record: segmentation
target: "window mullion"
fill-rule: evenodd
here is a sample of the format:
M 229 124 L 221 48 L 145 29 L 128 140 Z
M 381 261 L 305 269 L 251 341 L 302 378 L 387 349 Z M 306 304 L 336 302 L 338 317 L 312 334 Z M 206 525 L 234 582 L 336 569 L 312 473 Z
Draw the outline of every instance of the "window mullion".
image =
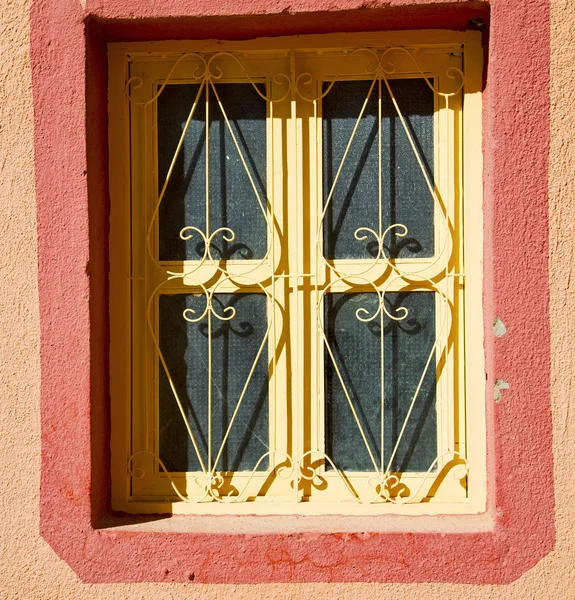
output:
M 292 409 L 292 427 L 291 454 L 294 466 L 293 479 L 293 488 L 294 500 L 298 503 L 301 497 L 299 471 L 300 462 L 303 451 L 303 424 L 304 412 L 302 404 L 304 398 L 303 373 L 302 364 L 304 354 L 301 317 L 303 308 L 300 287 L 302 231 L 301 180 L 301 117 L 298 113 L 298 101 L 296 89 L 296 55 L 294 49 L 290 53 L 290 76 L 291 84 L 287 155 L 289 177 L 288 186 L 288 206 L 289 232 L 288 241 L 289 271 L 288 288 L 292 291 L 290 305 L 289 321 L 291 345 L 291 364 L 288 364 L 288 372 L 291 371 L 292 391 L 291 405 Z

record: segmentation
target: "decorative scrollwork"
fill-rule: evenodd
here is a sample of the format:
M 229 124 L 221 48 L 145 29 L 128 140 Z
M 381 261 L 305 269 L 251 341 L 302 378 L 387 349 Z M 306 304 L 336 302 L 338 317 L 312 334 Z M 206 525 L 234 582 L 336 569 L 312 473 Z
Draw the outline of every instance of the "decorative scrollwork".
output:
M 288 479 L 292 477 L 294 470 L 293 460 L 289 454 L 273 451 L 268 451 L 261 456 L 256 463 L 241 490 L 234 490 L 235 494 L 231 495 L 212 494 L 213 499 L 218 502 L 227 504 L 243 502 L 250 485 L 258 470 L 263 460 L 267 458 L 279 456 L 283 457 L 286 464 L 280 464 L 273 469 L 275 476 L 281 479 Z M 222 488 L 223 479 L 220 486 Z
M 324 261 L 326 265 L 337 277 L 348 278 L 359 277 L 364 276 L 375 268 L 383 266 L 388 267 L 397 273 L 400 273 L 400 268 L 385 251 L 385 239 L 390 233 L 394 232 L 397 237 L 405 237 L 408 233 L 408 229 L 404 224 L 397 223 L 389 226 L 379 235 L 373 228 L 367 227 L 360 227 L 354 231 L 354 237 L 357 241 L 364 242 L 372 235 L 377 245 L 377 253 L 368 260 L 365 269 L 359 271 L 355 271 L 351 274 L 347 275 L 341 275 L 342 268 L 335 262 Z
M 222 309 L 224 314 L 220 314 L 215 308 L 215 304 L 213 301 L 213 292 L 206 289 L 205 286 L 201 286 L 203 294 L 202 294 L 205 298 L 205 306 L 203 311 L 198 315 L 194 309 L 190 308 L 185 309 L 182 315 L 185 320 L 190 323 L 197 323 L 201 321 L 210 313 L 220 321 L 229 321 L 236 316 L 236 310 L 233 306 L 229 306 Z
M 263 94 L 259 88 L 258 83 L 250 75 L 242 62 L 237 55 L 230 52 L 220 52 L 210 57 L 207 63 L 207 77 L 212 80 L 220 80 L 224 78 L 224 73 L 221 67 L 213 62 L 219 59 L 226 58 L 231 60 L 237 64 L 246 78 L 252 86 L 256 92 L 264 101 L 272 103 L 278 103 L 284 101 L 288 96 L 291 90 L 291 82 L 290 77 L 286 74 L 281 72 L 276 74 L 272 77 L 272 81 L 279 85 L 284 85 L 287 87 L 285 94 L 278 98 L 273 98 L 267 94 Z
M 284 101 L 291 92 L 291 79 L 286 73 L 280 72 L 273 76 L 272 80 L 275 84 L 286 87 L 285 93 L 276 99 L 261 92 L 259 83 L 248 71 L 238 55 L 227 51 L 205 54 L 194 52 L 183 53 L 174 63 L 158 89 L 150 99 L 142 101 L 134 98 L 132 92 L 142 86 L 144 80 L 139 76 L 133 76 L 126 81 L 125 94 L 131 103 L 138 106 L 148 106 L 155 102 L 163 92 L 165 88 L 173 79 L 174 74 L 178 66 L 187 59 L 195 59 L 201 63 L 192 73 L 186 72 L 186 78 L 205 83 L 223 80 L 225 76 L 222 66 L 217 64 L 217 60 L 228 59 L 235 63 L 260 97 L 266 102 L 277 103 Z
M 304 100 L 310 102 L 315 102 L 320 100 L 327 96 L 335 84 L 340 78 L 344 74 L 344 70 L 350 59 L 354 56 L 361 53 L 372 54 L 376 61 L 379 62 L 379 58 L 377 52 L 371 48 L 356 48 L 346 54 L 336 73 L 324 91 L 311 96 L 307 95 L 304 90 L 302 90 L 301 85 L 309 85 L 313 83 L 314 79 L 311 73 L 306 72 L 299 75 L 296 79 L 295 85 L 298 95 Z M 377 70 L 370 71 L 366 69 L 364 74 L 375 74 Z
M 463 479 L 467 476 L 468 470 L 468 464 L 466 459 L 462 457 L 459 452 L 453 451 L 447 451 L 436 457 L 422 478 L 418 487 L 415 491 L 411 492 L 407 485 L 403 482 L 401 477 L 396 474 L 386 473 L 379 482 L 381 493 L 383 499 L 394 504 L 406 504 L 414 501 L 419 495 L 429 478 L 431 474 L 441 460 L 449 456 L 458 461 L 457 464 L 452 466 L 452 475 L 458 479 Z
M 136 76 L 131 78 L 126 82 L 125 93 L 131 103 L 135 105 L 144 106 L 148 106 L 157 100 L 171 80 L 176 69 L 186 58 L 195 58 L 201 62 L 201 66 L 196 69 L 191 75 L 191 78 L 198 81 L 205 79 L 209 69 L 204 55 L 193 52 L 182 54 L 174 63 L 162 84 L 154 95 L 149 99 L 145 101 L 138 101 L 133 98 L 130 90 L 139 88 L 143 83 L 142 77 Z
M 256 474 L 261 473 L 260 466 L 265 459 L 275 458 L 275 466 L 267 473 L 266 478 L 271 474 L 281 480 L 291 480 L 297 471 L 297 483 L 310 482 L 317 490 L 325 490 L 329 486 L 325 464 L 329 465 L 334 476 L 342 482 L 349 495 L 349 499 L 361 504 L 373 504 L 381 502 L 388 502 L 394 504 L 407 504 L 418 500 L 421 493 L 438 464 L 447 458 L 452 457 L 435 476 L 436 481 L 448 474 L 461 481 L 468 475 L 468 461 L 455 451 L 447 451 L 436 457 L 426 472 L 416 480 L 419 484 L 413 492 L 399 474 L 378 471 L 366 479 L 366 489 L 371 490 L 368 496 L 362 495 L 326 453 L 318 451 L 307 451 L 295 464 L 290 454 L 274 451 L 268 451 L 259 458 L 250 472 L 241 489 L 230 486 L 224 473 L 213 470 L 196 475 L 191 480 L 199 492 L 193 496 L 187 495 L 180 490 L 175 479 L 159 456 L 148 450 L 141 450 L 131 455 L 128 460 L 127 467 L 128 474 L 135 479 L 143 479 L 147 474 L 144 469 L 132 467 L 137 456 L 146 455 L 153 460 L 168 479 L 174 492 L 182 502 L 193 504 L 207 501 L 228 504 L 244 502 Z M 251 487 L 251 495 L 258 492 Z
M 129 476 L 135 479 L 143 479 L 147 474 L 143 468 L 134 468 L 133 463 L 138 456 L 147 455 L 155 462 L 166 477 L 178 498 L 184 503 L 193 504 L 203 502 L 217 502 L 227 504 L 243 502 L 253 479 L 258 472 L 261 464 L 265 459 L 275 458 L 277 464 L 272 470 L 274 476 L 281 480 L 289 479 L 293 476 L 294 470 L 293 460 L 289 454 L 273 451 L 267 452 L 260 457 L 249 474 L 249 475 L 240 491 L 234 487 L 230 488 L 224 474 L 213 469 L 209 472 L 203 472 L 190 480 L 199 489 L 199 493 L 191 497 L 182 492 L 177 485 L 177 481 L 173 476 L 159 456 L 148 450 L 142 450 L 132 454 L 128 459 L 127 468 Z
M 382 74 L 381 76 L 385 79 L 387 75 L 394 75 L 397 71 L 396 65 L 390 61 L 387 62 L 387 69 L 384 65 L 384 60 L 390 53 L 395 52 L 403 53 L 410 58 L 420 75 L 425 81 L 429 88 L 436 94 L 445 98 L 451 97 L 457 95 L 462 89 L 465 83 L 465 75 L 458 67 L 447 67 L 446 74 L 451 80 L 460 79 L 460 84 L 456 90 L 451 92 L 441 92 L 438 88 L 434 86 L 426 75 L 412 52 L 408 48 L 400 46 L 394 46 L 387 49 L 380 54 L 378 58 L 378 67 Z
M 311 73 L 305 72 L 298 75 L 295 82 L 296 93 L 304 100 L 310 102 L 317 102 L 328 95 L 337 81 L 341 80 L 343 75 L 366 75 L 387 82 L 389 78 L 397 73 L 397 65 L 390 60 L 385 61 L 391 53 L 402 53 L 408 56 L 415 67 L 416 71 L 434 93 L 442 97 L 447 98 L 457 95 L 463 89 L 465 82 L 465 75 L 459 68 L 452 66 L 447 68 L 445 72 L 447 77 L 453 80 L 460 79 L 460 83 L 456 90 L 449 92 L 440 91 L 430 80 L 410 49 L 403 46 L 391 46 L 382 51 L 374 48 L 365 47 L 357 48 L 347 53 L 334 76 L 330 77 L 330 81 L 325 90 L 314 93 L 312 84 L 316 81 Z M 354 72 L 346 74 L 345 69 L 351 58 L 360 54 L 370 55 L 372 59 L 364 68 L 363 73 Z M 389 89 L 392 99 L 394 94 Z
M 146 475 L 145 470 L 140 468 L 136 469 L 132 467 L 135 457 L 143 455 L 147 455 L 152 458 L 154 462 L 158 465 L 161 470 L 167 477 L 173 490 L 180 500 L 186 503 L 196 503 L 204 501 L 209 496 L 209 491 L 205 488 L 203 494 L 191 498 L 180 491 L 176 484 L 176 480 L 172 477 L 170 472 L 166 467 L 164 463 L 159 456 L 149 450 L 141 450 L 132 454 L 128 459 L 127 468 L 128 473 L 132 478 L 143 479 Z

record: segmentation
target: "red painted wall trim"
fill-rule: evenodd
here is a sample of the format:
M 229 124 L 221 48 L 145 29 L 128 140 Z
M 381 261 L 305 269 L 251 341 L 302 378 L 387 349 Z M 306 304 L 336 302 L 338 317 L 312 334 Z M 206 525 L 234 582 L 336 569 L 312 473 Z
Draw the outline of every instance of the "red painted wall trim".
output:
M 215 36 L 227 38 L 345 30 L 433 27 L 464 28 L 469 17 L 490 17 L 486 3 L 422 0 L 376 0 L 368 5 L 357 0 L 209 0 L 142 3 L 138 0 L 88 0 L 85 11 L 77 0 L 34 0 L 31 12 L 31 51 L 33 72 L 41 330 L 42 416 L 41 534 L 85 582 L 192 580 L 202 582 L 357 581 L 504 583 L 514 580 L 549 552 L 555 544 L 552 445 L 550 404 L 547 245 L 547 185 L 549 130 L 549 0 L 491 1 L 489 66 L 484 97 L 485 205 L 485 313 L 490 482 L 489 503 L 496 524 L 491 532 L 468 534 L 399 533 L 214 535 L 187 533 L 137 533 L 96 526 L 109 514 L 109 442 L 107 238 L 108 224 L 105 42 L 109 40 Z M 511 383 L 499 404 L 493 405 L 492 385 L 497 378 Z M 509 334 L 495 339 L 490 326 L 495 314 L 505 322 Z

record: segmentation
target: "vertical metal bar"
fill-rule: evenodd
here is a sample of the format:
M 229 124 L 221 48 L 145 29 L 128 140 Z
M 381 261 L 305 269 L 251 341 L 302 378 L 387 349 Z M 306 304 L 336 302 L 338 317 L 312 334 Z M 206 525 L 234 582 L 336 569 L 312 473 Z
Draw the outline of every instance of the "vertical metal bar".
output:
M 205 194 L 205 208 L 206 230 L 206 239 L 209 239 L 210 235 L 210 225 L 209 202 L 209 195 L 210 191 L 209 180 L 209 131 L 210 127 L 209 112 L 209 92 L 210 86 L 206 84 L 205 120 L 206 126 L 206 152 L 205 163 L 206 167 Z
M 378 254 L 382 251 L 383 242 L 382 237 L 383 233 L 382 214 L 382 88 L 381 75 L 378 78 L 378 235 L 379 239 Z M 383 472 L 384 466 L 384 398 L 385 394 L 384 381 L 384 312 L 383 308 L 384 298 L 383 292 L 380 299 L 380 401 L 381 409 L 380 422 L 380 468 Z
M 207 314 L 208 320 L 208 471 L 212 472 L 212 313 L 209 309 Z
M 148 106 L 144 106 L 144 119 L 144 140 L 143 163 L 144 173 L 152 172 L 148 164 L 149 160 L 148 123 L 148 118 L 149 110 Z M 149 393 L 145 394 L 145 445 L 146 449 L 150 449 L 150 402 Z M 143 381 L 149 381 L 148 376 L 148 351 L 147 336 L 143 336 L 144 347 L 143 374 Z M 145 218 L 147 218 L 150 204 L 150 185 L 144 185 L 144 212 Z M 144 262 L 144 294 L 147 293 L 148 281 L 148 261 Z M 150 254 L 154 255 L 149 238 L 145 241 Z
M 271 215 L 271 227 L 269 231 L 271 248 L 271 307 L 269 316 L 272 320 L 272 377 L 270 395 L 270 408 L 273 406 L 273 426 L 270 432 L 270 448 L 272 452 L 269 459 L 269 466 L 270 470 L 276 467 L 277 435 L 278 422 L 277 415 L 278 411 L 277 400 L 277 344 L 276 317 L 277 306 L 276 301 L 276 288 L 278 280 L 276 276 L 276 246 L 274 225 L 276 216 L 274 203 L 275 195 L 275 170 L 268 167 L 267 172 L 272 176 L 268 178 L 268 195 L 269 208 Z M 276 139 L 274 117 L 274 102 L 266 101 L 269 111 L 270 125 L 265 130 L 271 133 L 270 139 L 267 140 L 268 148 L 271 148 L 271 159 L 268 154 L 271 166 L 275 166 L 275 145 Z M 268 96 L 272 98 L 272 82 L 270 78 L 268 89 Z
M 442 415 L 437 415 L 437 426 L 441 423 L 441 431 L 443 440 L 438 439 L 438 453 L 440 452 L 439 445 L 446 440 L 447 444 L 447 450 L 455 450 L 455 445 L 451 448 L 449 431 L 443 432 L 443 426 L 453 423 L 454 409 L 453 402 L 446 401 L 444 382 L 451 382 L 451 360 L 449 354 L 449 335 L 447 328 L 441 334 L 445 339 L 445 374 L 440 387 L 437 378 L 437 362 L 441 357 L 441 353 L 437 353 L 435 369 L 436 403 L 440 401 L 441 412 L 445 410 L 446 418 L 441 419 Z M 454 180 L 452 176 L 453 156 L 449 155 L 447 163 L 447 200 L 445 208 L 446 212 L 446 220 L 445 235 L 449 238 L 450 213 L 454 200 L 453 187 Z M 447 319 L 448 311 L 448 298 L 452 297 L 455 302 L 455 288 L 456 280 L 450 281 L 449 276 L 449 256 L 452 252 L 447 252 L 445 258 L 445 265 L 443 286 L 444 290 L 443 309 Z M 453 140 L 451 128 L 451 118 L 449 108 L 449 96 L 445 96 L 447 128 L 447 140 Z M 461 272 L 461 265 L 457 265 L 458 271 Z M 457 242 L 452 237 L 452 245 Z M 453 295 L 450 294 L 450 286 L 453 290 Z M 454 385 L 451 391 L 454 395 Z M 439 464 L 440 469 L 444 464 Z M 436 329 L 436 338 L 438 333 Z
M 295 392 L 295 397 L 292 402 L 293 418 L 293 446 L 292 450 L 294 465 L 293 483 L 294 502 L 300 502 L 299 484 L 300 436 L 301 429 L 299 404 L 301 400 L 300 391 L 301 384 L 300 379 L 299 358 L 300 326 L 299 296 L 298 292 L 299 282 L 299 254 L 298 243 L 291 245 L 293 261 L 290 259 L 290 272 L 292 276 L 289 284 L 294 292 L 294 299 L 295 343 L 292 347 L 296 349 L 292 354 L 292 365 L 295 369 L 295 385 L 291 387 Z M 295 221 L 292 221 L 292 228 L 289 235 L 293 239 L 297 235 L 293 228 L 294 222 L 297 229 L 300 224 L 300 212 L 298 192 L 299 179 L 298 166 L 298 143 L 296 78 L 295 51 L 291 49 L 290 56 L 291 103 L 291 112 L 290 116 L 292 127 L 292 139 L 290 157 L 292 165 L 291 172 L 290 192 L 295 198 Z
M 378 233 L 380 240 L 380 245 L 382 242 L 381 238 L 383 229 L 382 226 L 382 87 L 381 76 L 378 79 L 378 209 L 379 207 L 378 216 Z
M 206 244 L 210 244 L 210 209 L 209 196 L 210 192 L 209 179 L 210 179 L 209 162 L 210 149 L 209 142 L 210 117 L 209 108 L 209 92 L 210 86 L 206 84 L 205 120 L 206 134 L 206 144 L 205 149 L 206 153 L 205 162 L 206 168 L 205 179 L 205 209 L 206 231 Z M 208 411 L 208 470 L 211 474 L 212 468 L 212 315 L 211 310 L 208 310 Z M 209 301 L 213 301 L 213 295 L 209 295 Z
M 381 304 L 380 313 L 380 396 L 381 410 L 380 425 L 381 429 L 380 434 L 380 469 L 383 473 L 384 465 L 384 443 L 385 439 L 384 432 L 384 418 L 385 396 L 385 390 L 384 371 L 385 367 L 384 360 L 384 313 L 383 306 L 385 293 L 382 291 L 380 300 Z
M 315 268 L 314 289 L 316 328 L 314 332 L 315 356 L 315 370 L 316 392 L 312 399 L 317 405 L 312 407 L 316 415 L 320 415 L 322 419 L 316 418 L 316 451 L 325 453 L 326 448 L 325 431 L 325 408 L 320 409 L 321 403 L 325 401 L 322 393 L 323 385 L 321 379 L 324 369 L 320 369 L 321 361 L 320 353 L 323 349 L 323 341 L 319 339 L 319 329 L 323 316 L 320 311 L 321 305 L 319 290 L 320 250 L 323 254 L 322 238 L 323 234 L 323 227 L 321 223 L 314 223 L 310 221 L 310 229 L 315 226 Z M 323 176 L 320 167 L 320 152 L 316 150 L 314 167 L 316 184 L 315 195 L 312 197 L 315 203 L 313 213 L 316 220 L 321 212 L 320 208 L 322 200 L 319 189 L 323 190 L 323 186 L 320 182 Z M 323 114 L 321 122 L 322 129 L 318 129 L 319 117 L 318 104 L 321 100 L 316 98 L 313 103 L 314 112 L 313 117 L 316 138 L 316 148 L 322 147 L 317 142 L 322 139 L 323 123 Z M 308 240 L 312 243 L 311 231 Z

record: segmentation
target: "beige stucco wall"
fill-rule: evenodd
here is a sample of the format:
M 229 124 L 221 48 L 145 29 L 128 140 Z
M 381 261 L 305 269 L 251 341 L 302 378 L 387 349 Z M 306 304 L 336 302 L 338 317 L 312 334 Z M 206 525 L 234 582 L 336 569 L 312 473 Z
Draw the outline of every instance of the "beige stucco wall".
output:
M 495 598 L 516 599 L 539 598 L 554 599 L 575 598 L 575 409 L 573 405 L 575 361 L 575 273 L 572 277 L 575 256 L 575 78 L 571 75 L 575 57 L 575 8 L 573 0 L 552 0 L 551 120 L 552 136 L 550 163 L 550 210 L 552 377 L 557 542 L 556 549 L 515 583 L 507 586 L 339 584 L 261 585 L 246 586 L 179 584 L 84 585 L 38 535 L 38 495 L 40 466 L 38 320 L 36 273 L 36 242 L 31 79 L 29 53 L 28 0 L 0 0 L 0 385 L 0 598 L 82 598 L 234 599 L 247 598 L 365 599 L 388 597 L 418 599 Z

